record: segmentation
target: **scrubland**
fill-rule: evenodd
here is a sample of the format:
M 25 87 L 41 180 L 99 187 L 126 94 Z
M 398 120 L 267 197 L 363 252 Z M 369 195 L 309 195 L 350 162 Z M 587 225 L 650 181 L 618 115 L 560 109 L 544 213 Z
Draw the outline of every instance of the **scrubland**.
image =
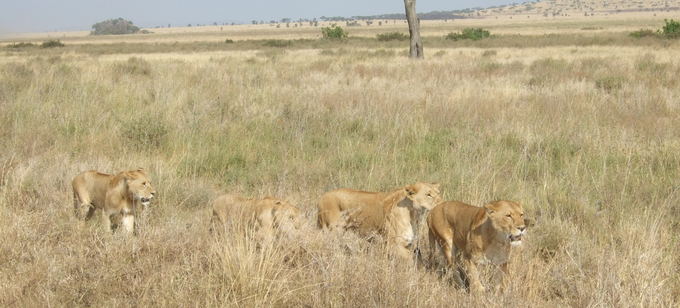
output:
M 155 43 L 145 49 L 98 45 L 0 52 L 0 306 L 297 306 L 320 307 L 565 306 L 677 306 L 680 301 L 680 176 L 680 62 L 676 56 L 678 43 L 661 39 L 634 41 L 606 32 L 583 44 L 578 34 L 572 43 L 539 44 L 530 38 L 517 41 L 508 36 L 474 43 L 426 43 L 426 61 L 407 60 L 405 44 L 359 39 L 334 43 L 314 41 L 298 46 L 268 47 L 256 42 L 238 42 L 227 48 L 166 48 Z M 478 204 L 497 199 L 518 200 L 537 221 L 512 269 L 512 282 L 505 292 L 488 291 L 486 298 L 476 299 L 450 284 L 447 275 L 426 262 L 418 266 L 388 257 L 383 247 L 351 234 L 329 234 L 316 230 L 316 200 L 323 192 L 340 187 L 385 190 L 417 181 L 442 182 L 444 198 Z M 88 168 L 107 172 L 142 167 L 150 172 L 159 195 L 145 215 L 139 237 L 105 233 L 97 219 L 84 223 L 73 218 L 70 178 Z M 303 209 L 309 223 L 299 233 L 260 248 L 242 232 L 214 238 L 208 231 L 208 201 L 221 191 L 256 197 L 271 195 L 286 198 Z M 487 268 L 487 286 L 493 269 Z

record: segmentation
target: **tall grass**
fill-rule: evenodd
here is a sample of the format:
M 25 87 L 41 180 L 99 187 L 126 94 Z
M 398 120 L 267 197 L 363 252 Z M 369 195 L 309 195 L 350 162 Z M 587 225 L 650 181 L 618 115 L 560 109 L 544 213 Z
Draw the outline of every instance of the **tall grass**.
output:
M 470 306 L 676 306 L 680 300 L 679 201 L 680 136 L 678 62 L 663 49 L 572 47 L 554 48 L 546 52 L 496 48 L 497 56 L 487 57 L 478 49 L 451 49 L 435 59 L 415 62 L 393 55 L 349 46 L 333 52 L 295 50 L 262 56 L 255 51 L 204 57 L 157 58 L 154 54 L 131 59 L 67 54 L 46 58 L 39 49 L 0 63 L 0 254 L 0 303 L 4 306 L 105 306 L 137 304 L 147 306 Z M 478 204 L 495 199 L 517 199 L 537 220 L 521 256 L 512 266 L 514 277 L 508 291 L 477 300 L 452 286 L 430 263 L 418 268 L 387 257 L 383 247 L 352 235 L 323 233 L 313 227 L 316 199 L 325 191 L 339 187 L 384 190 L 420 180 L 442 182 L 445 198 Z M 134 167 L 148 168 L 159 194 L 145 219 L 139 238 L 105 234 L 97 221 L 79 222 L 71 214 L 70 179 L 81 170 L 94 169 L 111 172 Z M 208 201 L 220 190 L 255 196 L 273 195 L 285 197 L 302 208 L 310 223 L 297 238 L 258 248 L 239 232 L 216 238 L 208 234 Z

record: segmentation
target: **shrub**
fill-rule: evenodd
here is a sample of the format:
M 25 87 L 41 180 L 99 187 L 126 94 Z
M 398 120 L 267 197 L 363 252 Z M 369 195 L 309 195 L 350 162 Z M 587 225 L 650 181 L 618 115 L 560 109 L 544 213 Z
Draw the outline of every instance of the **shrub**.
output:
M 596 87 L 603 90 L 607 92 L 610 92 L 616 90 L 621 89 L 625 80 L 624 79 L 623 77 L 617 76 L 607 76 L 609 77 L 604 77 L 596 80 L 595 83 Z
M 267 47 L 287 47 L 291 45 L 293 43 L 289 40 L 279 40 L 271 39 L 273 40 L 268 40 L 264 41 L 263 45 Z
M 111 19 L 94 24 L 92 27 L 94 30 L 90 33 L 93 35 L 110 35 L 131 34 L 139 32 L 140 28 L 136 26 L 130 21 L 126 20 L 122 18 L 116 19 Z
M 235 42 L 231 39 L 225 39 L 224 43 L 229 44 L 233 43 Z
M 390 33 L 386 33 L 378 34 L 376 35 L 378 41 L 392 41 L 396 40 L 397 41 L 401 41 L 408 40 L 409 36 L 403 33 L 399 32 L 388 32 Z
M 640 30 L 632 32 L 629 34 L 631 37 L 638 38 L 649 37 L 653 37 L 657 35 L 657 33 L 652 30 L 646 29 L 640 29 Z
M 41 45 L 42 48 L 48 48 L 63 47 L 65 46 L 61 41 L 57 40 L 50 40 L 43 42 Z
M 672 19 L 668 20 L 664 20 L 665 24 L 662 28 L 661 32 L 665 38 L 680 38 L 680 21 L 676 21 Z
M 445 39 L 454 40 L 454 41 L 466 39 L 474 40 L 478 40 L 490 37 L 490 32 L 481 28 L 464 28 L 461 33 L 450 33 L 444 37 Z
M 21 48 L 26 48 L 35 47 L 36 45 L 32 43 L 20 42 L 22 43 L 15 43 L 5 46 L 8 48 L 18 49 Z
M 322 35 L 324 39 L 344 39 L 348 37 L 348 33 L 342 28 L 341 27 L 336 25 L 333 25 L 329 27 L 322 27 L 321 32 L 322 30 Z

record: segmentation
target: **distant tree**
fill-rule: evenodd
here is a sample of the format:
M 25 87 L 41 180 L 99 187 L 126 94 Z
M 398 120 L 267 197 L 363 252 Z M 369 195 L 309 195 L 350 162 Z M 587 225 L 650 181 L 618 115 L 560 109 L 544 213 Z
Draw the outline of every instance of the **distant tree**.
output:
M 348 37 L 348 33 L 342 28 L 341 27 L 334 24 L 330 26 L 332 27 L 322 27 L 321 32 L 322 30 L 322 35 L 324 39 L 333 39 L 340 40 L 345 39 Z
M 130 21 L 126 20 L 122 18 L 116 19 L 111 19 L 96 23 L 92 26 L 93 30 L 91 33 L 93 35 L 109 35 L 130 34 L 139 32 L 140 28 L 136 26 Z

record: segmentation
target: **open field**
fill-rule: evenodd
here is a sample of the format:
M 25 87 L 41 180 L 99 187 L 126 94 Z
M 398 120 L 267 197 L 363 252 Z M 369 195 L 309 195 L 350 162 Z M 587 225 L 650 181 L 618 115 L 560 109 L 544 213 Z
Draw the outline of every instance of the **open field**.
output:
M 625 33 L 643 28 L 659 28 L 665 18 L 679 18 L 679 11 L 661 11 L 659 12 L 624 12 L 600 16 L 587 16 L 579 15 L 561 16 L 523 15 L 519 16 L 499 14 L 466 19 L 438 20 L 422 20 L 421 34 L 426 37 L 440 37 L 467 27 L 482 27 L 500 35 L 580 34 Z M 18 42 L 39 42 L 49 39 L 59 39 L 69 45 L 78 44 L 154 43 L 222 42 L 227 38 L 235 41 L 277 39 L 317 39 L 321 37 L 319 28 L 336 24 L 345 26 L 345 22 L 320 22 L 318 26 L 312 26 L 307 23 L 291 23 L 287 28 L 285 23 L 278 26 L 272 24 L 250 25 L 231 25 L 155 28 L 145 29 L 153 33 L 144 34 L 109 36 L 91 36 L 88 31 L 7 34 L 0 37 L 0 46 Z M 365 38 L 374 38 L 377 33 L 398 31 L 408 33 L 407 24 L 402 20 L 375 20 L 369 27 L 362 21 L 359 26 L 346 27 L 352 37 Z
M 613 25 L 605 31 L 584 31 L 582 23 L 558 19 L 532 24 L 514 20 L 490 20 L 488 28 L 509 31 L 495 38 L 476 42 L 448 42 L 429 34 L 425 42 L 426 61 L 408 61 L 406 42 L 382 42 L 372 39 L 380 29 L 342 43 L 313 40 L 313 28 L 266 35 L 268 29 L 242 27 L 244 41 L 226 45 L 220 41 L 240 36 L 196 32 L 198 43 L 187 33 L 136 35 L 136 43 L 120 37 L 64 39 L 66 48 L 0 50 L 0 265 L 0 306 L 298 306 L 321 307 L 354 306 L 404 307 L 479 306 L 614 306 L 677 307 L 680 300 L 680 61 L 676 55 L 680 43 L 652 37 L 637 41 L 627 36 L 626 29 L 658 28 L 663 21 L 648 16 L 639 23 Z M 504 293 L 489 291 L 487 299 L 476 299 L 450 285 L 428 262 L 419 268 L 387 257 L 383 247 L 350 234 L 326 234 L 315 229 L 316 201 L 323 192 L 340 187 L 385 190 L 420 180 L 442 182 L 444 198 L 478 204 L 497 199 L 519 200 L 538 223 L 530 230 L 523 252 L 512 266 L 514 280 Z M 140 236 L 132 238 L 104 233 L 98 220 L 79 222 L 73 217 L 70 179 L 81 170 L 95 169 L 108 172 L 138 167 L 148 169 L 159 195 L 148 212 Z M 304 211 L 310 223 L 295 237 L 259 250 L 240 233 L 216 239 L 208 233 L 208 201 L 221 191 L 285 197 Z M 266 46 L 269 39 L 309 38 L 279 47 Z M 538 34 L 542 29 L 565 29 L 549 35 Z M 611 19 L 594 19 L 594 24 L 611 25 Z M 177 44 L 160 38 L 177 34 Z
M 666 12 L 677 12 L 680 8 L 680 1 L 676 0 L 638 0 L 634 1 L 626 0 L 545 0 L 541 1 L 528 1 L 521 3 L 511 5 L 475 10 L 467 14 L 467 16 L 487 17 L 492 16 L 511 16 L 538 15 L 546 17 L 557 16 L 604 16 L 615 15 L 623 13 L 647 13 L 651 15 Z

